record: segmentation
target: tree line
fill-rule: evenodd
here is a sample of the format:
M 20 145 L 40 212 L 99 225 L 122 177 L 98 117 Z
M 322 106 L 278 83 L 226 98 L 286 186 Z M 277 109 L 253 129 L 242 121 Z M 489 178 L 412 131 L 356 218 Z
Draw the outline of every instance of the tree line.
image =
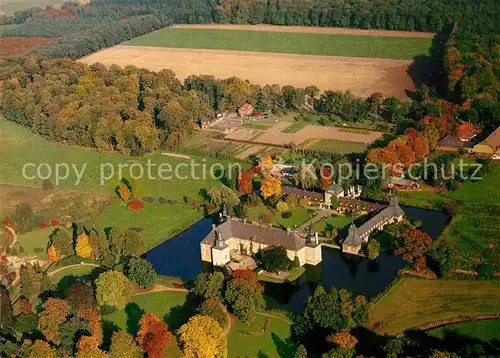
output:
M 40 60 L 31 57 L 7 60 L 0 64 L 1 91 L 0 110 L 7 119 L 27 127 L 50 140 L 99 149 L 105 151 L 115 151 L 127 154 L 140 155 L 164 148 L 178 147 L 198 126 L 201 121 L 214 118 L 216 113 L 234 112 L 243 104 L 252 103 L 258 111 L 312 110 L 306 103 L 313 102 L 316 110 L 330 116 L 337 116 L 352 121 L 381 115 L 391 121 L 406 117 L 420 119 L 429 109 L 391 98 L 385 99 L 378 93 L 366 99 L 360 99 L 348 93 L 328 91 L 318 97 L 319 90 L 312 86 L 305 88 L 254 85 L 235 77 L 219 81 L 211 76 L 190 76 L 182 84 L 169 69 L 155 72 L 130 66 L 123 68 L 113 65 L 108 68 L 99 63 L 89 66 L 69 59 L 49 60 Z

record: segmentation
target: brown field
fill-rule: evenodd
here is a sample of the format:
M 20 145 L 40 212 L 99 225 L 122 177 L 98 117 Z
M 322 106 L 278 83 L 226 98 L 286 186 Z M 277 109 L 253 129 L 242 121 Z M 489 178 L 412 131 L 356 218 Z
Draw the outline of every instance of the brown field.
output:
M 240 153 L 238 153 L 235 157 L 239 159 L 243 159 L 247 158 L 252 155 L 256 154 L 263 150 L 267 148 L 267 147 L 260 145 L 254 145 Z
M 35 214 L 45 219 L 57 219 L 66 222 L 78 222 L 91 220 L 98 216 L 101 211 L 113 200 L 114 196 L 77 191 L 63 190 L 59 189 L 55 190 L 44 190 L 40 188 L 3 184 L 0 184 L 0 217 L 8 217 L 15 209 L 20 204 L 29 204 Z
M 315 139 L 335 140 L 359 143 L 370 144 L 382 136 L 382 133 L 374 131 L 368 134 L 353 133 L 341 131 L 340 128 L 332 127 L 328 127 L 317 125 L 309 125 L 306 127 L 301 129 L 295 133 L 284 133 L 282 132 L 293 123 L 289 122 L 281 122 L 276 125 L 258 137 L 252 140 L 254 143 L 267 143 L 277 145 L 284 145 L 292 143 L 296 145 L 300 145 L 308 141 Z
M 56 40 L 49 38 L 38 38 L 16 37 L 0 37 L 0 58 L 13 57 L 21 56 L 25 54 L 30 50 L 34 48 L 49 44 Z
M 248 80 L 252 83 L 261 85 L 270 84 L 291 85 L 297 87 L 316 86 L 321 90 L 349 90 L 357 96 L 366 97 L 375 92 L 381 92 L 385 96 L 393 96 L 404 99 L 408 98 L 406 91 L 415 91 L 414 83 L 406 71 L 413 61 L 401 60 L 303 55 L 218 50 L 186 49 L 119 45 L 95 53 L 81 59 L 84 63 L 92 64 L 98 62 L 108 66 L 114 64 L 122 66 L 131 65 L 148 68 L 152 70 L 170 69 L 174 71 L 179 79 L 183 80 L 190 75 L 209 74 L 221 79 L 233 76 Z
M 277 32 L 307 33 L 328 34 L 338 34 L 368 36 L 406 37 L 407 38 L 431 38 L 435 36 L 435 33 L 425 32 L 395 31 L 383 30 L 369 30 L 363 29 L 341 28 L 316 27 L 298 26 L 288 26 L 266 25 L 245 25 L 223 24 L 181 24 L 171 26 L 172 28 L 195 29 L 209 29 L 232 30 L 258 31 Z

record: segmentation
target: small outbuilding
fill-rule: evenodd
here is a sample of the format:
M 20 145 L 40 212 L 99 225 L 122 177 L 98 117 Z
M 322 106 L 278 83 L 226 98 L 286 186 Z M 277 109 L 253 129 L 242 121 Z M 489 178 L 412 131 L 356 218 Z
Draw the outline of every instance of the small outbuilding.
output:
M 238 110 L 238 114 L 242 117 L 247 117 L 251 116 L 254 110 L 254 108 L 251 104 L 247 103 L 244 103 Z

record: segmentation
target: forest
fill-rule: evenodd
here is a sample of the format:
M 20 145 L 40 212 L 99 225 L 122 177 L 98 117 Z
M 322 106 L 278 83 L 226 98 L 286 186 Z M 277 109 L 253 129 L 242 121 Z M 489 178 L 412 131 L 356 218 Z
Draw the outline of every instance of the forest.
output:
M 176 147 L 193 132 L 202 120 L 215 118 L 216 113 L 233 112 L 246 103 L 251 103 L 258 110 L 276 112 L 287 110 L 298 111 L 308 106 L 323 114 L 352 121 L 377 117 L 396 122 L 411 118 L 414 125 L 426 115 L 437 113 L 438 109 L 433 103 L 403 102 L 393 97 L 383 98 L 379 92 L 365 99 L 357 98 L 348 92 L 330 91 L 320 94 L 316 87 L 311 86 L 304 88 L 253 85 L 236 77 L 218 80 L 211 76 L 190 76 L 182 84 L 169 69 L 155 72 L 130 66 L 123 68 L 116 66 L 106 67 L 100 64 L 89 66 L 69 59 L 37 60 L 33 56 L 4 61 L 0 66 L 0 110 L 7 119 L 30 128 L 35 132 L 51 140 L 70 144 L 139 155 L 159 149 Z

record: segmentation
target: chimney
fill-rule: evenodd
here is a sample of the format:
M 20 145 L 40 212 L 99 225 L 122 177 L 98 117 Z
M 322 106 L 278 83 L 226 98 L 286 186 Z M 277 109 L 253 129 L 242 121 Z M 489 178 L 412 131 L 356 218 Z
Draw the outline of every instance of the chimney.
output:
M 291 228 L 289 227 L 287 227 L 286 230 L 289 235 L 291 232 Z
M 215 230 L 216 229 L 216 225 L 214 224 L 212 224 L 212 230 Z
M 247 219 L 245 216 L 243 219 L 243 223 L 246 224 L 247 223 Z

